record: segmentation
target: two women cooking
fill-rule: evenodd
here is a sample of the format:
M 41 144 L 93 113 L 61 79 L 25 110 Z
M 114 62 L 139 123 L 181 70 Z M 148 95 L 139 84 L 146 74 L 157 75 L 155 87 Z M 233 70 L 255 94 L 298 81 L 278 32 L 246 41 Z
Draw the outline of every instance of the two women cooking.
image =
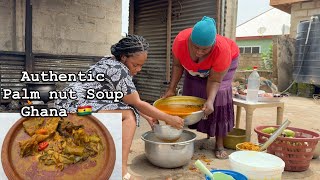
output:
M 167 97 L 175 95 L 175 89 L 184 71 L 185 77 L 183 88 L 183 95 L 195 96 L 206 99 L 203 110 L 208 120 L 202 120 L 196 124 L 189 127 L 196 128 L 199 132 L 207 133 L 209 137 L 216 137 L 215 152 L 216 157 L 222 159 L 229 157 L 223 147 L 223 138 L 232 129 L 234 124 L 232 94 L 231 82 L 238 64 L 239 50 L 237 46 L 232 40 L 216 34 L 216 28 L 215 21 L 211 18 L 207 17 L 203 17 L 203 19 L 195 24 L 193 28 L 189 28 L 180 32 L 175 39 L 172 47 L 173 59 L 173 66 L 171 74 L 171 81 L 168 89 L 163 97 Z M 183 126 L 183 119 L 177 116 L 170 116 L 160 111 L 148 103 L 141 100 L 132 79 L 142 68 L 147 59 L 148 49 L 149 45 L 143 37 L 135 35 L 129 35 L 111 47 L 111 52 L 113 56 L 103 58 L 96 64 L 89 69 L 93 73 L 105 73 L 106 81 L 102 82 L 78 82 L 70 84 L 64 91 L 71 89 L 77 92 L 78 99 L 74 100 L 59 100 L 55 103 L 57 108 L 64 108 L 71 112 L 76 112 L 77 106 L 92 105 L 92 112 L 113 112 L 122 113 L 122 174 L 124 179 L 135 179 L 127 170 L 127 161 L 132 141 L 136 127 L 139 123 L 139 114 L 143 116 L 151 126 L 158 121 L 155 119 L 162 119 L 168 124 L 180 130 Z M 123 99 L 117 103 L 107 100 L 88 100 L 83 98 L 87 89 L 93 89 L 109 91 L 120 91 L 124 93 Z
M 65 108 L 69 112 L 73 113 L 77 112 L 77 107 L 82 106 L 92 106 L 92 112 L 101 112 L 122 113 L 122 175 L 124 180 L 135 179 L 135 177 L 128 172 L 127 163 L 130 149 L 136 128 L 139 124 L 139 114 L 147 120 L 151 126 L 159 119 L 163 120 L 168 124 L 178 129 L 183 128 L 183 119 L 177 116 L 172 116 L 162 112 L 148 103 L 141 100 L 132 79 L 132 77 L 138 73 L 147 59 L 147 56 L 149 44 L 142 36 L 133 35 L 129 35 L 118 42 L 111 47 L 111 52 L 113 56 L 109 56 L 102 59 L 90 68 L 87 72 L 91 72 L 94 76 L 99 73 L 105 74 L 105 81 L 101 82 L 80 82 L 72 83 L 62 91 L 69 91 L 71 88 L 76 94 L 78 99 L 72 100 L 74 99 L 57 100 L 54 105 L 58 108 Z M 98 91 L 120 91 L 125 95 L 120 102 L 115 102 L 111 100 L 99 100 L 95 99 L 91 100 L 85 98 L 87 89 L 94 89 Z

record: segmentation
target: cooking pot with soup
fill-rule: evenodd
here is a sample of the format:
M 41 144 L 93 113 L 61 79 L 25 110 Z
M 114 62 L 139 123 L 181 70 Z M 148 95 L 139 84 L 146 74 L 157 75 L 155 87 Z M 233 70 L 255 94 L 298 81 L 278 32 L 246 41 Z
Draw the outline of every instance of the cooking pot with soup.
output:
M 203 104 L 207 101 L 204 99 L 192 96 L 171 96 L 173 97 L 163 98 L 159 99 L 155 101 L 153 105 L 158 109 L 168 114 L 172 115 L 179 116 L 185 120 L 184 123 L 186 125 L 191 125 L 196 123 L 200 121 L 204 116 L 204 114 L 202 110 L 203 106 Z

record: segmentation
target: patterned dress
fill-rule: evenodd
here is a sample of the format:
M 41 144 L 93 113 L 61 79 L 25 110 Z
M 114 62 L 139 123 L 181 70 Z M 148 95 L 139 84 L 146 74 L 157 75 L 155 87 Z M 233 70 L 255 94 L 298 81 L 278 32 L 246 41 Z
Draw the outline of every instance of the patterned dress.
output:
M 105 81 L 101 82 L 97 81 L 91 82 L 82 82 L 78 81 L 73 83 L 61 91 L 69 91 L 71 90 L 76 93 L 76 99 L 59 99 L 55 101 L 55 107 L 59 109 L 62 108 L 66 109 L 68 112 L 73 113 L 77 112 L 77 106 L 92 106 L 92 112 L 97 112 L 101 110 L 125 110 L 130 109 L 134 112 L 136 117 L 137 125 L 139 124 L 139 112 L 133 107 L 120 100 L 120 102 L 115 102 L 112 100 L 102 99 L 104 100 L 94 99 L 91 100 L 86 98 L 87 94 L 87 90 L 92 89 L 96 91 L 110 92 L 115 91 L 121 91 L 124 96 L 135 92 L 136 88 L 133 82 L 128 68 L 122 63 L 114 59 L 110 56 L 103 58 L 84 73 L 91 73 L 95 77 L 99 72 L 99 74 L 103 73 L 104 75 Z

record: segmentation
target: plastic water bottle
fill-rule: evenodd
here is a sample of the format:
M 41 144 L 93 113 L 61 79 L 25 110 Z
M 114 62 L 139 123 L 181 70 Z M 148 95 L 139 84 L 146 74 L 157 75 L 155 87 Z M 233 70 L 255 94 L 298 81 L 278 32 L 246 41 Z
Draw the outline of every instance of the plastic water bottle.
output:
M 255 65 L 253 68 L 253 72 L 249 75 L 248 79 L 247 94 L 246 101 L 249 102 L 255 103 L 258 102 L 258 94 L 260 86 L 260 77 L 257 71 L 257 67 Z

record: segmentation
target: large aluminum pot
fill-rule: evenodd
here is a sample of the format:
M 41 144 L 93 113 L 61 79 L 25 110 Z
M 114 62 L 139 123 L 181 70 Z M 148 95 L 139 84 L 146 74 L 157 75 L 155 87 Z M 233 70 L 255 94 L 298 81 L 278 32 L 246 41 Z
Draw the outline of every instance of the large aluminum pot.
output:
M 192 132 L 184 130 L 180 138 L 175 142 L 167 143 L 162 141 L 155 136 L 154 132 L 150 131 L 147 132 L 142 135 L 141 138 L 145 143 L 145 153 L 147 158 L 150 162 L 156 166 L 164 168 L 173 168 L 180 167 L 187 164 L 191 159 L 194 153 L 194 141 L 196 138 L 196 134 Z
M 207 101 L 204 99 L 192 96 L 172 96 L 172 97 L 157 99 L 153 104 L 155 107 L 163 105 L 190 105 L 203 106 L 203 104 Z M 185 120 L 184 123 L 184 125 L 192 125 L 200 121 L 204 116 L 204 112 L 201 110 L 190 113 L 171 113 L 165 112 L 171 115 L 174 115 L 179 116 Z

